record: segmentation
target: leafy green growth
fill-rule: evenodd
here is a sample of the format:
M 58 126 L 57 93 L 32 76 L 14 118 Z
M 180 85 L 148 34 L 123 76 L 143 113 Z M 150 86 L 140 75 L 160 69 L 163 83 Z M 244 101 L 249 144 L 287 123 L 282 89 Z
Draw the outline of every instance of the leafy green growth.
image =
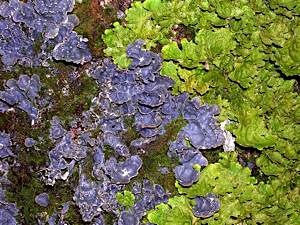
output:
M 293 203 L 289 193 L 297 193 L 298 189 L 292 188 L 294 184 L 299 184 L 299 177 L 296 173 L 299 169 L 299 158 L 300 140 L 298 135 L 300 131 L 299 123 L 300 119 L 299 109 L 300 99 L 298 94 L 294 92 L 295 80 L 284 77 L 299 74 L 299 60 L 296 48 L 298 41 L 299 9 L 292 1 L 212 1 L 161 1 L 149 0 L 142 3 L 136 2 L 127 12 L 127 26 L 115 23 L 113 29 L 107 30 L 103 38 L 108 47 L 104 53 L 114 58 L 115 63 L 124 69 L 130 63 L 125 54 L 125 47 L 137 38 L 145 40 L 147 50 L 159 44 L 163 45 L 162 52 L 163 60 L 162 74 L 171 77 L 175 82 L 174 93 L 188 92 L 193 95 L 202 95 L 205 102 L 218 104 L 222 107 L 221 120 L 229 119 L 232 123 L 228 128 L 234 133 L 239 144 L 246 147 L 254 147 L 263 151 L 257 162 L 263 173 L 277 178 L 264 183 L 258 183 L 255 178 L 250 176 L 250 171 L 241 167 L 236 161 L 234 155 L 204 169 L 198 183 L 189 189 L 195 191 L 194 196 L 214 192 L 220 195 L 224 207 L 212 218 L 203 221 L 203 223 L 216 224 L 262 223 L 271 224 L 277 223 L 286 224 L 290 218 L 292 224 L 297 224 L 297 197 Z M 149 214 L 149 221 L 158 224 L 191 224 L 192 216 L 179 216 L 165 203 Z M 173 27 L 182 24 L 196 31 L 194 40 L 184 39 L 174 42 Z M 173 218 L 186 218 L 178 222 Z M 283 201 L 278 197 L 282 196 Z
M 300 31 L 299 24 L 298 26 L 294 31 L 291 38 L 286 42 L 283 44 L 282 48 L 277 51 L 275 55 L 275 59 L 276 59 L 278 64 L 285 75 L 290 76 L 297 75 L 295 74 L 300 74 L 300 52 L 299 48 L 300 44 Z
M 135 197 L 133 193 L 127 190 L 126 190 L 122 192 L 118 192 L 116 195 L 116 198 L 119 204 L 127 208 L 131 208 L 134 205 Z
M 197 182 L 189 188 L 185 188 L 176 183 L 179 193 L 191 198 L 198 196 L 204 196 L 208 193 L 214 193 L 218 195 L 221 201 L 221 210 L 210 218 L 202 220 L 200 224 L 288 224 L 299 224 L 299 219 L 298 215 L 299 209 L 300 198 L 298 194 L 300 187 L 290 186 L 286 177 L 266 183 L 260 182 L 259 184 L 256 179 L 251 176 L 251 171 L 247 168 L 243 168 L 237 161 L 237 153 L 221 153 L 219 163 L 211 164 L 204 168 Z M 299 182 L 299 175 L 294 174 L 293 182 Z
M 130 63 L 129 59 L 126 56 L 126 46 L 137 39 L 142 39 L 146 41 L 146 48 L 148 49 L 156 47 L 157 43 L 166 44 L 170 42 L 169 38 L 172 24 L 178 24 L 178 15 L 181 15 L 181 12 L 186 12 L 185 4 L 181 1 L 176 0 L 174 1 L 147 0 L 142 3 L 138 1 L 134 2 L 131 7 L 126 12 L 126 27 L 123 27 L 119 22 L 115 22 L 112 29 L 105 30 L 105 34 L 103 36 L 103 40 L 107 47 L 104 51 L 108 56 L 112 56 L 116 64 L 122 68 L 126 68 Z M 191 18 L 189 14 L 185 15 L 186 19 Z
M 147 219 L 152 223 L 159 225 L 196 225 L 199 219 L 193 216 L 192 209 L 192 207 L 189 199 L 183 196 L 175 196 L 177 197 L 170 198 L 167 204 L 163 203 L 158 205 L 155 209 L 150 211 L 147 215 Z
M 108 48 L 104 52 L 113 58 L 115 63 L 124 68 L 128 66 L 129 61 L 126 57 L 125 49 L 128 44 L 139 38 L 145 40 L 147 50 L 162 44 L 163 65 L 161 73 L 175 80 L 174 93 L 188 92 L 192 95 L 201 95 L 205 103 L 218 104 L 221 108 L 220 120 L 230 119 L 231 123 L 227 128 L 235 135 L 238 144 L 245 147 L 253 147 L 263 151 L 257 162 L 264 174 L 279 177 L 288 172 L 295 169 L 295 164 L 299 164 L 300 134 L 300 95 L 293 90 L 297 84 L 295 78 L 299 73 L 300 63 L 299 50 L 300 12 L 299 1 L 279 0 L 261 1 L 237 0 L 233 1 L 225 0 L 218 1 L 212 0 L 176 0 L 172 1 L 156 0 L 147 0 L 143 2 L 135 2 L 126 13 L 126 25 L 115 23 L 113 28 L 105 31 L 103 39 Z M 183 37 L 177 33 L 175 28 L 182 25 L 195 32 L 193 38 Z
M 287 181 L 289 178 L 285 177 L 280 180 L 273 180 L 267 183 L 257 181 L 251 174 L 250 170 L 241 166 L 237 161 L 237 153 L 220 153 L 220 159 L 218 163 L 211 164 L 202 170 L 201 174 L 198 181 L 190 187 L 186 188 L 176 183 L 180 195 L 169 199 L 168 203 L 158 205 L 155 209 L 148 212 L 147 217 L 150 222 L 159 225 L 195 225 L 206 224 L 211 225 L 228 224 L 289 224 L 293 225 L 299 224 L 300 221 L 298 216 L 300 208 L 299 183 L 299 175 L 294 174 L 293 185 L 289 185 Z M 208 193 L 212 193 L 217 194 L 221 202 L 221 209 L 210 218 L 203 219 L 195 218 L 192 212 L 193 201 L 191 199 L 197 196 L 204 196 Z

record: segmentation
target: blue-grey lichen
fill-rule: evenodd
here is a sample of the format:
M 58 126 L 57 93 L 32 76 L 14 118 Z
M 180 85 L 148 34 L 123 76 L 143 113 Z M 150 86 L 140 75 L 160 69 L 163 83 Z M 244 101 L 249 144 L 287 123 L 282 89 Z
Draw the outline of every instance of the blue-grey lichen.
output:
M 30 77 L 27 75 L 20 75 L 18 80 L 12 79 L 7 80 L 5 84 L 5 90 L 0 92 L 0 101 L 3 106 L 0 110 L 3 112 L 9 111 L 10 107 L 16 107 L 22 110 L 27 113 L 31 120 L 33 121 L 38 119 L 38 110 L 36 106 L 36 102 L 39 92 L 41 88 L 41 84 L 40 79 L 38 75 L 33 75 Z
M 48 60 L 52 58 L 80 64 L 82 64 L 92 59 L 85 39 L 72 30 L 79 24 L 78 18 L 74 15 L 70 14 L 74 8 L 75 0 L 54 0 L 50 1 L 36 0 L 28 1 L 10 0 L 9 2 L 3 1 L 0 4 L 0 52 L 2 63 L 8 67 L 16 64 L 20 64 L 26 66 L 49 65 Z
M 4 132 L 0 132 L 0 158 L 5 158 L 9 156 L 13 156 L 14 155 L 12 151 L 12 147 L 11 149 L 12 143 L 10 137 L 10 135 Z
M 48 206 L 50 202 L 49 199 L 49 195 L 46 193 L 42 193 L 38 195 L 35 197 L 35 202 L 39 205 L 43 207 L 47 207 Z

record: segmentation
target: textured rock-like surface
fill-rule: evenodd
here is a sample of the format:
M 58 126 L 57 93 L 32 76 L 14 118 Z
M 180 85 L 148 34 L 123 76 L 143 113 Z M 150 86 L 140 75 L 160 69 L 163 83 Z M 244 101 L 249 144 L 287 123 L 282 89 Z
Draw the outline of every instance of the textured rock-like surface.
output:
M 51 121 L 50 120 L 51 125 L 50 130 L 50 137 L 53 141 L 54 140 L 58 139 L 62 137 L 66 134 L 66 130 L 63 127 L 61 123 L 61 122 L 58 117 L 53 117 Z
M 61 210 L 57 211 L 55 210 L 49 218 L 47 218 L 47 223 L 50 225 L 64 225 L 68 222 L 64 221 L 64 218 L 69 209 L 70 203 L 71 202 L 66 202 L 61 205 Z M 40 223 L 43 224 L 43 222 Z
M 105 221 L 102 215 L 100 215 L 102 214 L 98 215 L 97 219 L 96 217 L 92 225 L 106 225 Z
M 175 176 L 176 178 L 182 186 L 190 186 L 195 182 L 197 181 L 199 176 L 199 172 L 196 171 L 192 166 L 184 164 L 185 165 L 176 166 L 174 170 Z
M 102 211 L 101 207 L 104 203 L 105 199 L 102 198 L 101 193 L 99 193 L 101 187 L 99 186 L 94 182 L 89 182 L 85 176 L 81 176 L 79 184 L 74 195 L 74 200 L 79 207 L 80 211 L 81 214 L 84 221 L 92 221 L 92 219 L 96 216 L 100 215 L 101 211 Z M 97 190 L 100 189 L 99 191 Z
M 195 170 L 194 166 L 197 164 L 200 166 L 207 166 L 208 162 L 206 158 L 201 153 L 199 150 L 214 148 L 223 144 L 224 140 L 223 132 L 218 125 L 214 116 L 218 115 L 219 111 L 217 107 L 218 106 L 200 105 L 199 99 L 195 98 L 190 100 L 186 100 L 183 105 L 182 112 L 183 118 L 187 120 L 188 124 L 179 132 L 177 139 L 169 144 L 169 148 L 168 155 L 171 157 L 178 157 L 182 165 L 178 166 L 174 169 L 175 175 L 181 185 L 186 186 L 191 186 L 198 178 L 200 173 Z
M 15 156 L 12 152 L 12 143 L 10 134 L 5 133 L 0 131 L 0 224 L 7 225 L 14 225 L 18 224 L 16 218 L 18 214 L 19 210 L 17 208 L 15 203 L 11 203 L 6 200 L 5 193 L 5 188 L 11 184 L 8 178 L 8 174 L 10 169 L 10 165 L 7 161 L 6 158 L 10 156 Z
M 89 41 L 85 38 L 79 37 L 74 31 L 69 35 L 70 36 L 61 43 L 57 44 L 53 50 L 53 55 L 54 59 L 59 60 L 63 60 L 69 62 L 71 62 L 77 64 L 83 64 L 88 61 L 89 61 L 93 58 L 92 57 L 87 47 L 87 43 L 85 42 Z
M 193 149 L 188 149 L 184 151 L 184 152 L 180 157 L 180 162 L 183 164 L 175 167 L 174 171 L 176 179 L 177 179 L 182 186 L 190 186 L 195 182 L 198 180 L 200 174 L 195 168 L 195 166 L 207 166 L 208 162 L 206 158 L 199 152 Z
M 130 155 L 128 147 L 125 145 L 121 139 L 121 137 L 115 135 L 115 134 L 108 132 L 106 132 L 103 137 L 103 140 L 104 144 L 111 146 L 116 152 L 117 153 L 121 156 L 128 157 Z
M 217 106 L 201 105 L 197 99 L 195 99 L 186 102 L 183 109 L 183 117 L 189 122 L 187 126 L 182 130 L 183 135 L 186 139 L 190 141 L 191 145 L 197 149 L 207 149 L 214 148 L 223 144 L 224 140 L 223 132 L 220 128 L 216 123 L 214 116 L 219 114 L 219 110 Z

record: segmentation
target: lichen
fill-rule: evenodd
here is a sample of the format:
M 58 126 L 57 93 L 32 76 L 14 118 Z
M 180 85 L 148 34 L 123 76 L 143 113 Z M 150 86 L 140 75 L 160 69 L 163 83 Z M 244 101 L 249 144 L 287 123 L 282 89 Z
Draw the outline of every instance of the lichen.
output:
M 17 109 L 13 111 L 1 114 L 0 119 L 0 129 L 13 134 L 13 143 L 18 146 L 18 166 L 14 165 L 10 170 L 7 178 L 11 181 L 11 185 L 6 192 L 7 197 L 10 202 L 15 202 L 20 210 L 18 221 L 22 224 L 36 224 L 36 216 L 45 213 L 50 217 L 56 209 L 61 208 L 61 204 L 71 200 L 73 196 L 73 187 L 77 184 L 78 172 L 76 167 L 70 182 L 59 182 L 52 188 L 46 187 L 41 178 L 41 170 L 48 161 L 48 151 L 54 147 L 53 143 L 49 138 L 50 119 L 57 114 L 62 120 L 64 124 L 68 124 L 75 116 L 81 116 L 82 112 L 90 107 L 90 101 L 97 92 L 97 86 L 93 79 L 87 76 L 84 71 L 80 71 L 78 79 L 71 81 L 68 76 L 72 70 L 72 66 L 61 63 L 54 62 L 50 65 L 58 71 L 57 76 L 46 76 L 53 73 L 49 68 L 41 67 L 31 67 L 33 68 L 18 67 L 12 72 L 5 72 L 1 73 L 0 83 L 12 78 L 17 78 L 21 74 L 29 74 L 27 75 L 37 74 L 40 76 L 42 84 L 41 97 L 45 96 L 50 89 L 53 93 L 53 107 L 43 111 L 42 115 L 43 121 L 37 121 L 32 127 L 31 122 L 25 113 Z M 75 206 L 70 206 L 69 210 L 65 216 L 66 220 L 72 224 L 76 225 L 80 225 L 84 224 L 78 211 Z M 50 195 L 50 205 L 46 208 L 37 205 L 34 200 L 34 196 L 46 191 Z M 38 141 L 36 146 L 28 149 L 24 147 L 24 141 L 28 136 Z M 68 97 L 61 94 L 62 87 L 67 83 L 70 87 L 70 91 Z

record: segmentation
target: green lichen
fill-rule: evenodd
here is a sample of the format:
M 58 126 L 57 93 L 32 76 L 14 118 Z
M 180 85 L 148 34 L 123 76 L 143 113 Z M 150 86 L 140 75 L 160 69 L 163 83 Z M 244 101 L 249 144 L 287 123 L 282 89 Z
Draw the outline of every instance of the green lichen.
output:
M 135 200 L 135 197 L 133 193 L 127 190 L 126 190 L 122 192 L 118 192 L 116 195 L 117 202 L 122 206 L 123 206 L 127 209 L 131 208 L 134 204 Z

